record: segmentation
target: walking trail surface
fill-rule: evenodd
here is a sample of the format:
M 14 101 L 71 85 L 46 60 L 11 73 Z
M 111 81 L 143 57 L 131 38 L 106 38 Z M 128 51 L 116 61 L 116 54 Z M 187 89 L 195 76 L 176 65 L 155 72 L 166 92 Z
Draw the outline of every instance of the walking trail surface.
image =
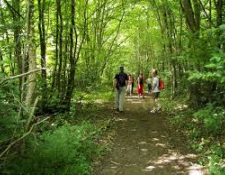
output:
M 198 156 L 194 154 L 188 149 L 187 142 L 184 137 L 168 125 L 168 118 L 162 113 L 153 114 L 149 113 L 150 108 L 152 105 L 152 101 L 150 97 L 146 95 L 145 99 L 138 99 L 137 96 L 126 97 L 125 107 L 126 111 L 118 114 L 114 113 L 113 116 L 115 122 L 114 125 L 114 131 L 115 133 L 111 149 L 107 151 L 95 167 L 93 174 L 96 175 L 203 175 L 208 174 L 197 162 Z

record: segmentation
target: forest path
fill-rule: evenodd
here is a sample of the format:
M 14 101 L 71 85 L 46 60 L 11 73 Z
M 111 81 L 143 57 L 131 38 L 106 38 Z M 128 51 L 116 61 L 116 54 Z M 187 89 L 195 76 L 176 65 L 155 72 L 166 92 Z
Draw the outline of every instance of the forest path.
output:
M 145 99 L 138 99 L 137 96 L 127 96 L 125 106 L 126 112 L 117 114 L 115 112 L 113 116 L 115 121 L 114 127 L 115 136 L 111 150 L 105 153 L 105 154 L 94 171 L 94 175 L 182 175 L 203 175 L 207 174 L 201 166 L 197 164 L 197 155 L 193 154 L 187 147 L 185 139 L 180 135 L 174 129 L 169 127 L 167 118 L 162 113 L 154 114 L 149 113 L 149 107 L 152 106 L 152 100 L 150 96 L 145 96 Z

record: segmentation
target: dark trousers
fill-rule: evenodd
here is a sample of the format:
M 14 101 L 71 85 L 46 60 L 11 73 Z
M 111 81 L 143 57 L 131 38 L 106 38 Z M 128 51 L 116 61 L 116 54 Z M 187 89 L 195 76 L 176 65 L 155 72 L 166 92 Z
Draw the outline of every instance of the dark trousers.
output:
M 133 93 L 134 83 L 133 81 L 132 86 L 131 93 Z
M 151 92 L 152 88 L 152 85 L 150 84 L 148 84 L 148 92 Z

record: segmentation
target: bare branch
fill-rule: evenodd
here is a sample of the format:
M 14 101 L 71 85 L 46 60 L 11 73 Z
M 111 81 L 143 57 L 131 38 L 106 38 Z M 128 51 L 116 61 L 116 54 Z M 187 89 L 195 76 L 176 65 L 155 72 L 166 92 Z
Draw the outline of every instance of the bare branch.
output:
M 10 4 L 7 0 L 4 0 L 4 1 L 7 5 L 12 13 L 14 14 L 15 13 L 23 19 L 24 19 L 22 15 L 11 5 Z
M 34 128 L 36 126 L 40 124 L 50 118 L 51 117 L 48 117 L 36 123 L 31 126 L 30 130 L 21 137 L 16 140 L 10 144 L 8 146 L 0 155 L 0 158 L 14 145 L 18 142 L 20 141 L 30 134 Z
M 198 0 L 202 8 L 202 9 L 204 12 L 210 24 L 214 27 L 216 27 L 212 21 L 211 21 L 210 17 L 206 11 L 206 10 L 201 0 Z
M 0 84 L 2 84 L 7 81 L 10 80 L 18 78 L 29 75 L 36 72 L 43 70 L 46 70 L 46 68 L 42 68 L 38 69 L 35 69 L 25 73 L 10 77 L 6 78 L 5 78 L 2 80 L 1 80 Z

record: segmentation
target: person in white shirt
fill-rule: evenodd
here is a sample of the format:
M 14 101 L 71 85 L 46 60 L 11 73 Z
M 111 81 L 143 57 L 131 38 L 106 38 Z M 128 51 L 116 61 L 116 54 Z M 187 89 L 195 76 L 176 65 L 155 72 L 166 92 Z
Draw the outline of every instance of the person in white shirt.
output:
M 154 102 L 153 109 L 149 112 L 154 113 L 160 110 L 161 108 L 161 106 L 159 102 L 159 96 L 160 92 L 159 87 L 159 78 L 157 76 L 157 70 L 153 70 L 152 73 L 153 78 L 152 91 Z

